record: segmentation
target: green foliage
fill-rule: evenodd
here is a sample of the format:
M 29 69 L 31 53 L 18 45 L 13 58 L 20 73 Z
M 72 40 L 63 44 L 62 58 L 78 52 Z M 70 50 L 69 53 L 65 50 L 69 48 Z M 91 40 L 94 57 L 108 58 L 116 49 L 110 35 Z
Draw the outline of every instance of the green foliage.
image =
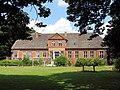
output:
M 75 66 L 82 66 L 87 64 L 86 59 L 82 58 L 78 58 L 76 62 Z
M 116 70 L 120 72 L 120 58 L 116 59 L 114 59 L 114 65 Z
M 22 64 L 22 60 L 1 60 L 0 62 L 0 66 L 21 66 Z
M 31 39 L 30 36 L 33 31 L 33 30 L 30 29 L 27 25 L 29 22 L 29 18 L 27 13 L 23 11 L 23 8 L 29 6 L 31 6 L 31 8 L 35 8 L 39 16 L 42 17 L 46 18 L 47 17 L 50 15 L 50 9 L 48 8 L 44 5 L 42 5 L 48 2 L 52 2 L 52 0 L 16 0 L 18 1 L 14 0 L 0 0 L 0 58 L 1 60 L 5 58 L 6 56 L 10 57 L 11 55 L 11 48 L 15 41 L 19 39 Z M 39 25 L 39 22 L 37 25 L 40 27 L 45 26 L 41 21 Z
M 111 0 L 66 0 L 64 1 L 68 3 L 67 12 L 68 16 L 67 19 L 73 22 L 75 22 L 75 26 L 79 27 L 79 30 L 82 34 L 85 30 L 86 32 L 85 27 L 87 30 L 91 30 L 91 29 L 100 34 L 101 34 L 100 29 L 102 28 L 98 28 L 104 24 L 103 21 L 108 14 L 109 13 L 110 1 Z M 92 25 L 92 27 L 89 26 Z M 94 27 L 93 25 L 94 23 Z
M 44 58 L 42 57 L 40 57 L 39 60 L 39 65 L 42 65 L 43 63 Z
M 93 61 L 93 65 L 96 66 L 100 65 L 99 61 L 100 63 L 100 58 L 94 58 Z M 102 60 L 101 59 L 101 61 L 102 61 Z
M 94 60 L 91 58 L 85 58 L 86 62 L 86 66 L 93 66 L 94 64 Z
M 27 65 L 30 64 L 30 60 L 28 55 L 26 55 L 24 56 L 22 62 L 23 60 L 23 64 Z
M 62 55 L 58 57 L 54 60 L 56 66 L 66 66 L 71 65 L 71 63 L 69 59 L 63 55 Z
M 98 66 L 107 65 L 107 60 L 105 59 L 93 58 L 95 59 L 91 58 L 78 58 L 76 62 L 75 66 L 83 66 L 83 72 L 84 70 L 84 66 L 93 66 L 93 70 L 95 71 L 95 66 Z
M 39 63 L 37 60 L 33 60 L 30 62 L 34 63 L 32 65 L 36 66 L 40 64 Z
M 93 35 L 89 37 L 92 38 L 98 36 L 98 35 L 99 34 L 103 34 L 103 31 L 106 29 L 107 29 L 107 34 L 104 39 L 104 42 L 102 44 L 103 46 L 107 46 L 108 47 L 108 51 L 107 49 L 110 58 L 119 58 L 120 56 L 120 25 L 119 26 L 120 20 L 120 0 L 63 0 L 68 3 L 67 12 L 68 16 L 67 19 L 72 22 L 75 22 L 75 27 L 76 25 L 79 29 L 79 30 L 81 33 L 82 34 L 87 32 L 87 30 L 94 30 L 93 33 Z M 106 22 L 103 21 L 109 16 L 109 20 Z M 108 21 L 108 24 L 102 28 L 100 27 L 107 23 Z M 107 28 L 105 28 L 106 26 Z M 97 34 L 95 33 L 99 33 Z
M 99 58 L 98 64 L 101 66 L 107 65 L 107 60 L 103 58 L 101 58 L 100 60 Z

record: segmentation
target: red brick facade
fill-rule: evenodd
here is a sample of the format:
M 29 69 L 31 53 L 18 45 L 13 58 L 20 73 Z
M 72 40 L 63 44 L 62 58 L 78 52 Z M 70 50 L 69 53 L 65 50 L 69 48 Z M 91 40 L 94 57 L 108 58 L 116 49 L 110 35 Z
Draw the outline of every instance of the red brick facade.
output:
M 53 35 L 49 38 L 48 39 L 47 44 L 47 48 L 29 48 L 31 49 L 24 48 L 26 49 L 22 48 L 23 49 L 19 48 L 21 49 L 17 48 L 12 48 L 12 59 L 23 59 L 24 55 L 28 55 L 29 56 L 31 60 L 35 60 L 39 58 L 39 57 L 50 58 L 54 59 L 58 56 L 62 54 L 63 54 L 71 60 L 72 64 L 75 64 L 76 60 L 78 57 L 85 58 L 97 58 L 95 57 L 102 58 L 106 58 L 106 48 L 73 48 L 75 47 L 71 48 L 67 48 L 67 44 L 66 33 L 64 35 L 66 36 L 64 37 L 59 34 L 57 33 Z M 36 38 L 40 37 L 39 36 L 37 33 Z

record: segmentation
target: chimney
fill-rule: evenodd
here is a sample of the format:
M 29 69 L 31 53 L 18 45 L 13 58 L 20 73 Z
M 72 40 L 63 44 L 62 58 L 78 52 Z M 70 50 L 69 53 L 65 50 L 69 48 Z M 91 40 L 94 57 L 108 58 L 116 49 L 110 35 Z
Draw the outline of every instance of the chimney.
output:
M 64 32 L 64 36 L 66 39 L 67 35 L 67 32 Z
M 37 32 L 36 31 L 35 37 L 38 38 L 39 37 L 39 33 Z

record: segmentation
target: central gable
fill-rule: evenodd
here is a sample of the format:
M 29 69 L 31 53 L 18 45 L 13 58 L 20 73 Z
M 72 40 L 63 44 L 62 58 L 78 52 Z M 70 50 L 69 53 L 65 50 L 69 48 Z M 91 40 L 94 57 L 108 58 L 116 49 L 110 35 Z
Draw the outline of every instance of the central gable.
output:
M 64 37 L 57 33 L 55 34 L 51 37 L 47 40 L 66 40 Z

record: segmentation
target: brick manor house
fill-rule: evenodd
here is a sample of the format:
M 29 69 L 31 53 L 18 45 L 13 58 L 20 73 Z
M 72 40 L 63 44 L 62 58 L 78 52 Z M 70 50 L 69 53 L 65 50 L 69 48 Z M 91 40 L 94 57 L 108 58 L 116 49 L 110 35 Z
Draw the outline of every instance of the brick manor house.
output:
M 32 40 L 17 40 L 13 45 L 11 49 L 12 49 L 12 54 L 11 58 L 13 59 L 17 59 L 22 60 L 24 56 L 24 55 L 28 55 L 31 61 L 32 60 L 36 60 L 40 58 L 41 56 L 45 59 L 49 58 L 54 59 L 62 54 L 63 54 L 71 60 L 72 64 L 75 64 L 76 60 L 78 57 L 85 58 L 97 58 L 95 57 L 102 58 L 106 58 L 106 47 L 103 47 L 101 46 L 102 38 L 98 36 L 98 37 L 91 39 L 93 40 L 88 40 L 91 34 L 91 33 L 80 35 L 78 34 L 80 33 L 65 33 L 67 32 L 60 34 L 57 33 L 53 34 L 40 34 L 36 32 L 37 33 L 32 34 Z

